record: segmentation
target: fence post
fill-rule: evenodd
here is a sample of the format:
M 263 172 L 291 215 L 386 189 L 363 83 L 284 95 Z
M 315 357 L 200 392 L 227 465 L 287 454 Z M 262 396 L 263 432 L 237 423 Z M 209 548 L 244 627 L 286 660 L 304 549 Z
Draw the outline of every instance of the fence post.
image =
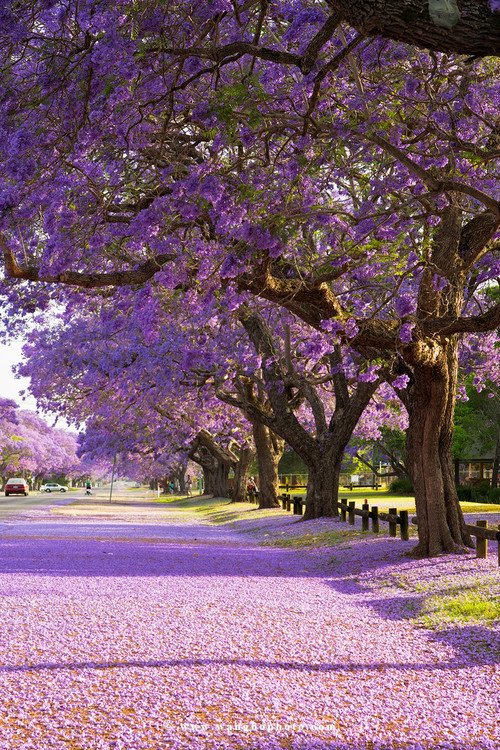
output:
M 355 501 L 349 501 L 348 506 L 349 504 L 349 512 L 348 510 L 349 516 L 349 524 L 354 525 L 355 523 Z
M 286 497 L 286 510 L 289 511 L 291 510 L 291 498 L 289 494 L 287 494 Z
M 362 516 L 362 531 L 369 531 L 369 517 L 368 515 L 366 516 Z M 362 506 L 362 510 L 369 513 L 369 504 L 365 501 Z
M 281 495 L 281 501 L 282 509 L 285 510 L 286 510 L 286 497 L 285 495 Z
M 389 534 L 392 538 L 397 536 L 397 522 L 393 521 L 389 521 Z M 395 515 L 397 518 L 397 512 L 398 514 L 397 508 L 390 508 L 389 510 L 389 514 L 391 515 Z
M 480 558 L 483 559 L 487 557 L 487 548 L 488 544 L 487 539 L 484 539 L 477 537 L 476 548 L 476 558 Z M 478 520 L 476 523 L 477 526 L 483 528 L 488 528 L 488 520 Z
M 372 506 L 371 512 L 372 524 L 372 532 L 377 533 L 379 533 L 379 525 L 378 506 Z
M 345 508 L 342 507 L 341 510 L 341 520 L 342 522 L 346 522 L 347 518 L 346 517 L 346 512 Z M 347 498 L 340 499 L 343 504 L 347 503 Z
M 400 530 L 401 540 L 408 541 L 409 539 L 409 514 L 407 510 L 400 510 Z

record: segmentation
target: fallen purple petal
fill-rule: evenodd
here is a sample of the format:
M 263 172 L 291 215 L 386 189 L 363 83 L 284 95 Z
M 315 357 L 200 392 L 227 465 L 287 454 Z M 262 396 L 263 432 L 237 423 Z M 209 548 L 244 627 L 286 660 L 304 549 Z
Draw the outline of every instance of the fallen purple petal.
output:
M 78 504 L 61 505 L 0 524 L 0 587 L 2 602 L 0 625 L 0 749 L 137 750 L 191 748 L 195 750 L 458 750 L 500 747 L 500 630 L 497 622 L 421 627 L 417 613 L 426 596 L 461 580 L 498 589 L 496 551 L 480 562 L 471 555 L 414 561 L 403 554 L 412 545 L 383 535 L 340 539 L 338 543 L 296 548 L 278 545 L 280 539 L 307 534 L 343 532 L 347 525 L 328 519 L 297 523 L 286 513 L 249 510 L 243 505 L 238 522 L 217 526 L 160 506 L 140 516 L 118 505 L 92 517 L 77 515 Z

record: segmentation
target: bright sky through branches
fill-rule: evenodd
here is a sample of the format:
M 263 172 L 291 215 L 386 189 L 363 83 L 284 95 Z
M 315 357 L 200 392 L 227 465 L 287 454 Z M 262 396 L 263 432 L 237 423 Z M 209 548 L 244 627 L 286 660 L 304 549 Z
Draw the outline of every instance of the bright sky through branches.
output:
M 24 400 L 20 394 L 29 384 L 29 378 L 16 378 L 12 369 L 20 360 L 22 356 L 21 351 L 23 342 L 15 341 L 8 345 L 0 345 L 0 392 L 1 396 L 15 400 L 21 407 L 36 410 L 36 402 L 31 396 Z

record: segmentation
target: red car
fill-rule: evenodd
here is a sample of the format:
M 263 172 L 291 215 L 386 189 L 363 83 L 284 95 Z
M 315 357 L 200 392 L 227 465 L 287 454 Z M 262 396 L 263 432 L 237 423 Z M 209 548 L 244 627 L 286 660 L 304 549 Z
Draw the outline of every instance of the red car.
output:
M 4 489 L 5 495 L 7 497 L 11 494 L 22 494 L 28 497 L 29 490 L 29 486 L 27 482 L 24 478 L 10 478 L 7 482 Z

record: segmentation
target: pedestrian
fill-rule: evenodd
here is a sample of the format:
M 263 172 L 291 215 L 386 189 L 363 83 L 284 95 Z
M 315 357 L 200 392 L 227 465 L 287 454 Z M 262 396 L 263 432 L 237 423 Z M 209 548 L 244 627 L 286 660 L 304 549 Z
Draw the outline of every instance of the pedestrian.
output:
M 86 495 L 90 495 L 92 494 L 91 489 L 91 484 L 90 480 L 87 480 L 86 485 Z
M 192 490 L 193 482 L 190 475 L 188 473 L 185 483 L 187 497 L 192 495 Z
M 254 502 L 256 494 L 258 490 L 254 477 L 250 477 L 248 480 L 247 485 L 247 493 L 248 499 L 250 502 Z
M 252 493 L 258 492 L 257 491 L 257 486 L 254 477 L 249 477 L 247 484 L 247 490 Z
M 170 481 L 169 488 L 170 494 L 174 495 L 174 489 L 175 489 L 173 480 L 171 483 Z

